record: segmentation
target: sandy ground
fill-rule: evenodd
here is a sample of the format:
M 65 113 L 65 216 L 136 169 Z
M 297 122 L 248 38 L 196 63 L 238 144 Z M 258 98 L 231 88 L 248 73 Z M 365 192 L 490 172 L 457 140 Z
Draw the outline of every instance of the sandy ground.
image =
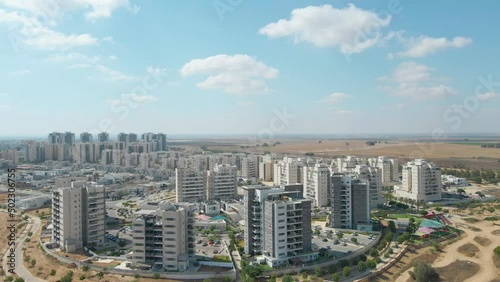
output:
M 500 270 L 498 270 L 491 259 L 495 247 L 500 245 L 500 237 L 492 234 L 493 230 L 500 230 L 500 226 L 488 221 L 484 221 L 472 224 L 464 222 L 460 216 L 453 216 L 453 222 L 456 223 L 465 233 L 461 239 L 444 247 L 443 251 L 439 253 L 439 255 L 436 260 L 432 263 L 433 267 L 438 268 L 446 266 L 458 260 L 462 260 L 474 262 L 480 266 L 480 270 L 478 273 L 463 282 L 485 281 L 484 282 L 492 281 L 496 278 L 500 277 Z M 459 252 L 458 249 L 465 244 L 474 244 L 480 251 L 473 257 L 469 257 Z M 410 270 L 407 270 L 394 281 L 399 282 L 404 282 L 411 281 L 409 273 Z M 491 244 L 484 246 L 477 244 L 475 240 L 476 236 L 480 236 L 486 238 L 491 241 Z M 472 225 L 483 230 L 481 231 L 473 231 L 466 227 Z
M 495 230 L 499 230 L 500 226 L 488 221 L 484 221 L 473 224 L 474 226 L 481 229 L 483 231 L 476 232 L 466 228 L 462 228 L 467 235 L 467 237 L 444 248 L 443 252 L 433 264 L 434 267 L 443 267 L 457 260 L 468 260 L 478 264 L 480 267 L 480 271 L 475 275 L 464 281 L 490 281 L 496 278 L 500 277 L 500 270 L 498 270 L 491 259 L 494 248 L 500 245 L 500 236 L 496 236 L 491 233 Z M 473 257 L 468 257 L 458 252 L 458 248 L 469 243 L 475 245 L 481 250 Z M 482 246 L 476 243 L 474 238 L 479 235 L 488 239 L 493 242 L 487 246 Z M 455 217 L 454 220 L 457 224 L 467 224 L 459 217 Z
M 306 153 L 314 153 L 315 156 L 326 157 L 345 155 L 353 155 L 361 157 L 386 156 L 398 158 L 404 160 L 418 158 L 424 158 L 432 160 L 442 167 L 453 167 L 457 165 L 475 169 L 483 168 L 500 170 L 500 163 L 496 160 L 500 158 L 500 149 L 496 148 L 482 148 L 476 144 L 454 144 L 446 142 L 424 142 L 416 140 L 392 140 L 382 141 L 373 146 L 366 145 L 366 140 L 354 140 L 348 139 L 344 140 L 318 139 L 314 140 L 295 139 L 283 140 L 278 140 L 282 143 L 272 147 L 273 142 L 269 142 L 270 146 L 262 147 L 243 139 L 239 140 L 233 140 L 233 144 L 227 140 L 213 141 L 203 144 L 203 141 L 191 146 L 187 145 L 182 147 L 194 147 L 198 148 L 203 145 L 206 145 L 209 150 L 214 150 L 228 152 L 254 152 L 261 153 L 266 152 L 295 155 L 303 155 Z M 245 149 L 240 147 L 245 145 Z

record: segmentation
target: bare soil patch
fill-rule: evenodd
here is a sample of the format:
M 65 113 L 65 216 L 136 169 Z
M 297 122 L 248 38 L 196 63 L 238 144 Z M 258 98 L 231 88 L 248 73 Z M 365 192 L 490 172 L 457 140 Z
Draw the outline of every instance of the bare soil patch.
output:
M 473 257 L 480 251 L 478 247 L 475 245 L 471 243 L 467 243 L 458 248 L 458 252 L 468 257 Z
M 481 246 L 482 246 L 484 247 L 489 245 L 493 242 L 489 239 L 481 236 L 475 236 L 473 240 Z
M 479 265 L 470 261 L 458 260 L 444 267 L 438 268 L 436 269 L 439 274 L 441 279 L 445 281 L 452 282 L 462 282 L 478 273 L 480 269 Z

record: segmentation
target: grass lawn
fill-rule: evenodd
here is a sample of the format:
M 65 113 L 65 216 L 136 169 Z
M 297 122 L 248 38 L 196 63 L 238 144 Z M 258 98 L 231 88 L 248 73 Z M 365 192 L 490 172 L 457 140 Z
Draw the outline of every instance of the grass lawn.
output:
M 213 261 L 222 262 L 231 262 L 230 257 L 228 256 L 218 255 L 214 255 L 213 257 Z
M 100 249 L 102 250 L 93 249 L 91 250 L 95 253 L 99 255 L 100 255 L 109 251 L 116 249 L 116 247 L 107 247 L 109 248 Z

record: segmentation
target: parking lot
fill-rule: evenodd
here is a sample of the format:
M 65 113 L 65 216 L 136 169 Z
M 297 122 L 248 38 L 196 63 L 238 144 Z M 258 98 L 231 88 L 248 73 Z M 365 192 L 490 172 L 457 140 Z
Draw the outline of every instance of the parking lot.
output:
M 321 230 L 320 236 L 313 236 L 312 243 L 313 250 L 318 250 L 322 248 L 330 249 L 330 250 L 336 258 L 340 257 L 345 256 L 362 248 L 371 242 L 376 239 L 377 234 L 375 232 L 370 240 L 369 236 L 357 233 L 353 230 L 352 233 L 343 231 L 343 235 L 341 239 L 338 239 L 335 229 L 328 228 L 325 230 Z M 332 230 L 333 232 L 331 238 L 327 238 L 327 230 Z M 357 242 L 355 243 L 351 241 L 351 238 L 356 238 Z M 336 244 L 335 240 L 338 240 L 338 243 Z M 357 234 L 357 236 L 353 235 Z
M 197 235 L 196 237 L 195 235 L 195 254 L 196 256 L 205 257 L 208 261 L 208 259 L 212 259 L 215 256 L 229 256 L 229 254 L 222 244 L 222 242 L 218 239 L 211 243 L 209 242 L 208 237 L 202 237 L 201 235 Z

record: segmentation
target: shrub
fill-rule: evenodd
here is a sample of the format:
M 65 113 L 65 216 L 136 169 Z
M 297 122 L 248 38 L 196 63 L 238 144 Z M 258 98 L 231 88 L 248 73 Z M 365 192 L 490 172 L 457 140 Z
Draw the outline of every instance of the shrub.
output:
M 337 282 L 341 279 L 340 278 L 338 274 L 336 273 L 333 274 L 331 279 L 333 280 L 331 281 Z
M 54 276 L 55 276 L 56 272 L 56 270 L 55 269 L 51 269 L 50 273 L 49 274 L 49 275 Z
M 343 268 L 343 274 L 345 277 L 349 277 L 351 273 L 351 271 L 350 267 L 346 266 Z
M 373 260 L 367 260 L 366 265 L 367 267 L 371 269 L 375 269 L 376 267 L 376 262 Z
M 362 261 L 359 261 L 357 265 L 358 267 L 359 272 L 363 272 L 366 271 L 367 267 L 366 263 Z
M 419 261 L 415 263 L 415 265 L 414 270 L 410 272 L 411 277 L 416 281 L 419 282 L 430 282 L 439 281 L 439 275 L 434 268 L 430 265 L 426 263 Z

